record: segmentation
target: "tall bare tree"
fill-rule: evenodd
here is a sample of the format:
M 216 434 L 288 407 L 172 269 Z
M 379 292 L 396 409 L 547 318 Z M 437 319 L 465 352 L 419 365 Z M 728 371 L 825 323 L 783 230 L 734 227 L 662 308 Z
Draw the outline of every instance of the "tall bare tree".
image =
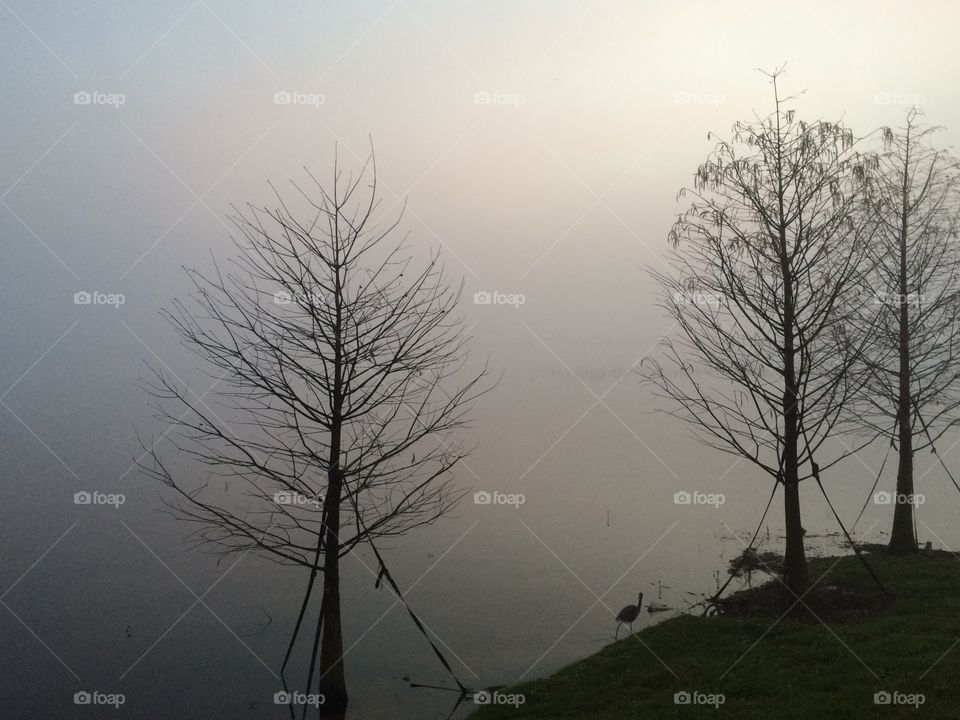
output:
M 836 463 L 843 454 L 816 461 L 857 384 L 848 372 L 858 352 L 846 333 L 846 320 L 855 305 L 852 299 L 861 287 L 865 256 L 865 224 L 859 211 L 862 178 L 867 166 L 856 150 L 852 132 L 837 122 L 801 122 L 778 93 L 779 69 L 770 74 L 775 102 L 771 115 L 734 125 L 731 140 L 721 140 L 695 174 L 693 186 L 680 192 L 693 198 L 671 230 L 670 272 L 653 272 L 663 291 L 662 305 L 679 330 L 664 337 L 664 358 L 646 361 L 643 374 L 671 404 L 670 412 L 691 425 L 699 439 L 711 447 L 745 458 L 774 478 L 783 489 L 786 535 L 784 583 L 800 594 L 808 585 L 798 484 Z
M 460 498 L 450 472 L 467 451 L 454 435 L 468 422 L 469 405 L 480 393 L 484 368 L 467 369 L 467 337 L 455 310 L 463 285 L 450 285 L 435 254 L 418 270 L 391 237 L 400 219 L 379 225 L 376 168 L 372 155 L 356 176 L 345 176 L 335 163 L 331 185 L 325 187 L 311 175 L 307 191 L 294 183 L 297 211 L 278 192 L 274 209 L 249 206 L 231 218 L 240 234 L 229 270 L 208 275 L 188 270 L 195 289 L 187 303 L 178 301 L 166 315 L 186 345 L 202 358 L 216 383 L 208 399 L 201 400 L 163 368 L 154 368 L 148 387 L 161 418 L 173 428 L 168 436 L 181 456 L 197 462 L 178 470 L 155 445 L 146 448 L 145 472 L 175 491 L 170 503 L 180 517 L 196 524 L 195 541 L 219 553 L 253 551 L 279 562 L 304 568 L 309 576 L 291 648 L 301 628 L 318 573 L 322 575 L 322 593 L 315 627 L 307 693 L 316 679 L 325 700 L 321 713 L 340 713 L 346 705 L 340 595 L 340 558 L 365 541 L 402 534 L 439 518 Z M 198 466 L 226 480 L 226 484 L 196 481 Z
M 870 350 L 865 357 L 869 377 L 858 413 L 864 425 L 897 445 L 899 457 L 893 523 L 889 546 L 892 551 L 917 550 L 914 516 L 914 453 L 931 446 L 957 421 L 960 404 L 960 247 L 957 236 L 960 213 L 960 165 L 950 153 L 935 144 L 933 136 L 939 128 L 922 125 L 917 109 L 910 109 L 901 128 L 884 130 L 878 172 L 867 183 L 866 199 L 876 230 L 870 249 L 873 268 L 867 299 L 880 310 Z

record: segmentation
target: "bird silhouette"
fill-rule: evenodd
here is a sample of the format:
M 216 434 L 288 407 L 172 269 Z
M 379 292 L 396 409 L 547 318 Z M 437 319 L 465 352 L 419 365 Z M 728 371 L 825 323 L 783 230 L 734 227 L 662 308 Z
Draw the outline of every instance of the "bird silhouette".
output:
M 636 605 L 627 605 L 616 615 L 617 625 L 615 636 L 616 641 L 621 624 L 627 624 L 630 629 L 631 634 L 633 633 L 632 628 L 632 623 L 636 620 L 639 615 L 643 599 L 642 591 L 638 596 L 638 600 Z

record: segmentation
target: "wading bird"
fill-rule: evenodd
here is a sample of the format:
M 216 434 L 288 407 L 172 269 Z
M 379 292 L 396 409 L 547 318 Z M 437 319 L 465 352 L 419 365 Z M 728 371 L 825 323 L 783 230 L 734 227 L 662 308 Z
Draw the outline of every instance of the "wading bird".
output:
M 621 624 L 627 624 L 632 635 L 632 623 L 636 620 L 639 615 L 642 604 L 643 596 L 642 591 L 638 596 L 638 600 L 636 605 L 629 605 L 624 607 L 616 616 L 617 624 L 615 635 L 615 641 L 618 635 Z

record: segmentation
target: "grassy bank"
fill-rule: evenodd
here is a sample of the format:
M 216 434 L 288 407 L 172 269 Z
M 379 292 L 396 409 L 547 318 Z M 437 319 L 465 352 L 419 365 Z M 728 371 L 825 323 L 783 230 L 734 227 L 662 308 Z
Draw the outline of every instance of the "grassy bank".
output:
M 874 553 L 868 555 L 871 565 L 897 598 L 888 609 L 873 617 L 829 621 L 782 619 L 775 614 L 753 617 L 676 617 L 623 639 L 549 677 L 502 690 L 526 696 L 522 707 L 486 705 L 470 716 L 472 720 L 560 720 L 638 720 L 693 717 L 786 719 L 919 717 L 960 718 L 960 642 L 960 603 L 960 560 L 950 553 L 936 552 L 928 555 L 902 556 Z M 821 586 L 837 585 L 872 592 L 877 588 L 857 558 L 822 558 L 811 562 L 811 578 Z M 674 704 L 675 692 L 723 693 L 725 700 L 721 706 Z M 875 705 L 875 692 L 923 693 L 923 705 Z

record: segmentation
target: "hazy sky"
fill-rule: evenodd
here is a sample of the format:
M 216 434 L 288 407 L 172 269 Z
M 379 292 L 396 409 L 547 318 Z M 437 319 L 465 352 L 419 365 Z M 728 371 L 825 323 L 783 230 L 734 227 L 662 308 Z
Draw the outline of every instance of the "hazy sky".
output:
M 801 117 L 845 117 L 859 134 L 901 119 L 906 103 L 918 102 L 952 139 L 960 127 L 954 68 L 959 9 L 953 3 L 828 3 L 442 2 L 262 3 L 201 0 L 172 3 L 37 3 L 0 1 L 0 42 L 4 55 L 0 168 L 4 361 L 0 381 L 19 449 L 45 457 L 62 472 L 110 477 L 127 467 L 135 445 L 134 430 L 155 431 L 134 387 L 144 359 L 167 364 L 189 382 L 202 382 L 157 312 L 186 290 L 181 265 L 209 267 L 211 251 L 222 258 L 230 247 L 224 218 L 232 204 L 269 202 L 268 178 L 283 189 L 290 177 L 303 181 L 303 165 L 328 178 L 335 142 L 345 166 L 357 165 L 372 135 L 377 151 L 385 214 L 408 198 L 403 229 L 415 251 L 441 247 L 451 273 L 466 278 L 465 310 L 476 334 L 475 349 L 507 376 L 494 410 L 508 416 L 476 430 L 489 455 L 478 461 L 500 477 L 515 478 L 552 452 L 558 437 L 616 378 L 624 378 L 608 397 L 628 410 L 641 403 L 631 369 L 665 328 L 643 268 L 660 262 L 678 191 L 710 148 L 707 131 L 725 132 L 734 120 L 770 111 L 770 86 L 757 68 L 789 62 L 784 91 L 808 91 L 796 104 Z M 531 374 L 562 376 L 563 388 L 540 415 L 516 400 Z M 523 307 L 473 305 L 472 294 L 482 290 L 524 294 Z M 124 294 L 123 306 L 77 306 L 72 297 L 79 291 Z M 683 468 L 691 456 L 681 450 L 665 464 Z
M 336 139 L 345 146 L 344 160 L 364 154 L 368 134 L 375 138 L 387 199 L 409 192 L 410 230 L 435 246 L 441 239 L 460 260 L 457 268 L 479 284 L 525 285 L 534 297 L 548 279 L 575 278 L 580 290 L 609 288 L 610 268 L 633 269 L 661 249 L 674 193 L 704 153 L 706 130 L 726 130 L 732 120 L 768 106 L 768 86 L 754 69 L 790 61 L 786 90 L 809 89 L 799 109 L 806 115 L 846 116 L 858 130 L 897 120 L 901 107 L 875 103 L 877 93 L 922 96 L 932 121 L 956 127 L 953 32 L 960 12 L 947 1 L 907 7 L 900 3 L 639 3 L 615 2 L 288 2 L 284 4 L 188 1 L 173 3 L 6 3 L 1 8 L 5 67 L 0 194 L 39 239 L 6 212 L 4 234 L 21 261 L 43 256 L 46 283 L 96 283 L 131 290 L 193 258 L 225 233 L 218 223 L 230 203 L 265 199 L 264 180 L 284 181 L 305 165 L 322 172 Z M 123 105 L 75 105 L 75 91 L 122 95 Z M 276 92 L 300 93 L 305 105 L 275 105 Z M 579 273 L 587 256 L 598 272 Z M 476 104 L 480 92 L 492 94 L 491 104 Z
M 0 1 L 0 37 L 5 69 L 0 106 L 0 224 L 5 358 L 0 374 L 9 407 L 47 443 L 71 464 L 89 462 L 79 450 L 105 431 L 117 431 L 116 452 L 127 456 L 132 424 L 144 415 L 132 388 L 142 359 L 161 360 L 190 378 L 194 362 L 185 359 L 156 312 L 185 290 L 181 265 L 207 267 L 211 250 L 222 258 L 230 235 L 223 219 L 232 203 L 269 201 L 268 181 L 303 180 L 303 165 L 327 178 L 335 142 L 346 167 L 365 155 L 370 135 L 376 145 L 385 213 L 407 197 L 406 230 L 415 249 L 442 248 L 451 273 L 463 275 L 479 353 L 490 353 L 495 367 L 568 372 L 572 392 L 608 387 L 589 373 L 621 375 L 650 347 L 663 327 L 643 267 L 660 262 L 678 190 L 710 148 L 705 135 L 770 107 L 770 86 L 757 70 L 789 61 L 784 91 L 808 90 L 796 105 L 802 117 L 845 117 L 859 134 L 899 120 L 907 102 L 921 103 L 931 121 L 959 130 L 954 37 L 960 11 L 953 3 L 820 3 L 440 2 L 268 3 L 203 0 L 163 3 L 39 3 Z M 524 294 L 522 308 L 473 306 L 471 296 L 481 290 Z M 121 308 L 76 306 L 72 296 L 79 291 L 124 294 Z

